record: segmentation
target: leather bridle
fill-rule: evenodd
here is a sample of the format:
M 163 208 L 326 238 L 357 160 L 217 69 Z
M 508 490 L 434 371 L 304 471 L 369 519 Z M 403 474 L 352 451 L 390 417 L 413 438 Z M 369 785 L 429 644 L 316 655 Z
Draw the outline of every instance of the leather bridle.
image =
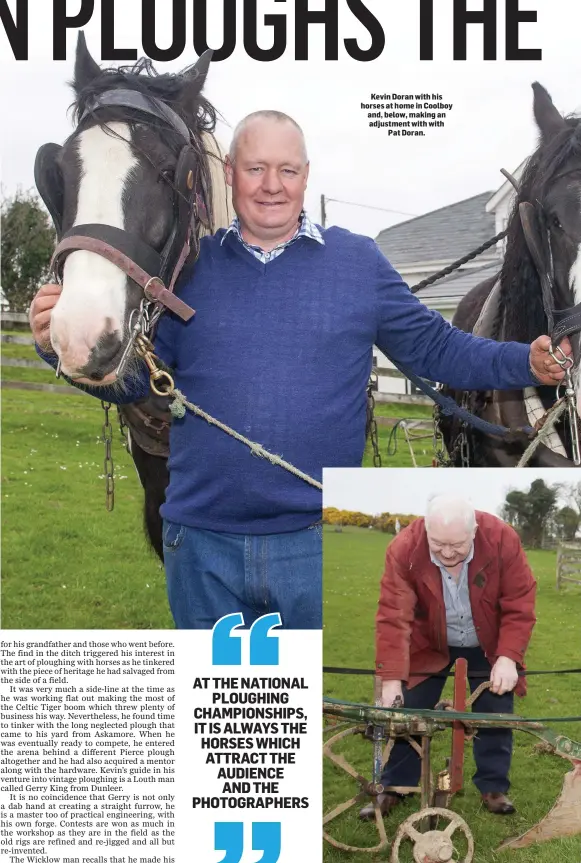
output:
M 556 309 L 554 303 L 556 284 L 551 241 L 551 228 L 542 204 L 538 202 L 535 206 L 527 201 L 519 204 L 519 213 L 525 239 L 540 280 L 543 306 L 548 323 L 548 332 L 551 337 L 553 348 L 556 348 L 564 337 L 581 331 L 581 303 L 564 309 Z
M 201 181 L 200 155 L 193 144 L 192 136 L 185 123 L 176 112 L 160 100 L 130 89 L 112 89 L 94 97 L 87 106 L 79 122 L 101 110 L 113 107 L 125 107 L 154 118 L 168 126 L 182 138 L 183 144 L 178 157 L 174 180 L 174 213 L 171 233 L 160 253 L 139 238 L 113 226 L 102 224 L 90 224 L 76 225 L 62 235 L 63 201 L 63 180 L 57 160 L 62 148 L 55 144 L 45 144 L 38 151 L 35 163 L 35 183 L 54 221 L 58 241 L 51 263 L 51 269 L 57 281 L 62 284 L 64 264 L 68 255 L 75 251 L 84 250 L 97 254 L 113 263 L 143 290 L 146 300 L 156 304 L 158 310 L 169 309 L 187 322 L 196 312 L 173 293 L 176 281 L 193 248 L 196 257 L 198 240 L 191 223 L 198 218 L 198 204 L 205 206 L 203 185 Z

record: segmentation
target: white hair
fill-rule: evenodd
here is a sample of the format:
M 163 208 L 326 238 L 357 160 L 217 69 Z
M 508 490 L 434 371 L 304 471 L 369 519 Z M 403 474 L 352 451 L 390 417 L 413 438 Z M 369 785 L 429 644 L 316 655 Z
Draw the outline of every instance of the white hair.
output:
M 285 113 L 273 110 L 261 110 L 252 113 L 243 118 L 235 128 L 229 150 L 229 158 L 231 163 L 234 164 L 239 139 L 242 133 L 254 122 L 260 120 L 267 120 L 280 123 L 287 123 L 293 126 L 297 130 L 301 137 L 303 153 L 305 164 L 308 163 L 308 158 L 306 144 L 304 134 L 298 123 L 291 117 Z
M 425 519 L 424 520 L 427 528 L 431 521 L 436 518 L 445 525 L 455 522 L 463 522 L 468 532 L 472 533 L 476 526 L 476 518 L 474 506 L 469 500 L 457 496 L 446 494 L 435 494 L 429 498 L 426 509 Z

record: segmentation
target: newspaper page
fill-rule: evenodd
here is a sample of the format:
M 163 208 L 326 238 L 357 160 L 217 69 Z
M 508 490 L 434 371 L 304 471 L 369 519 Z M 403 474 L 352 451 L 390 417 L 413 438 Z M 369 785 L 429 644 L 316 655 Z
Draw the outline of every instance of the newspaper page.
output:
M 7 863 L 237 863 L 359 860 L 370 855 L 322 839 L 322 814 L 379 789 L 368 784 L 370 753 L 350 771 L 354 785 L 329 786 L 323 804 L 321 698 L 346 691 L 323 674 L 323 633 L 333 632 L 332 663 L 352 667 L 348 635 L 359 574 L 354 566 L 322 593 L 322 484 L 324 467 L 431 467 L 442 454 L 437 434 L 435 454 L 423 380 L 453 385 L 478 366 L 470 352 L 445 366 L 436 347 L 422 363 L 426 317 L 418 327 L 406 316 L 407 290 L 449 267 L 444 279 L 417 294 L 433 321 L 451 321 L 469 290 L 494 279 L 502 263 L 507 226 L 527 160 L 580 106 L 574 0 L 419 0 L 397 4 L 379 0 L 53 0 L 0 0 L 2 91 L 2 542 L 0 848 Z M 578 208 L 567 185 L 561 209 L 548 212 L 555 230 L 564 228 L 568 272 L 578 273 Z M 499 360 L 474 389 L 524 387 L 531 370 L 521 353 L 507 371 Z M 507 340 L 529 344 L 546 331 L 528 327 L 540 300 L 522 297 L 523 330 Z M 375 840 L 351 808 L 352 833 L 368 851 Z M 580 849 L 572 844 L 537 859 L 577 863 Z M 446 459 L 458 468 L 473 463 L 463 446 L 451 444 Z M 390 429 L 406 416 L 419 422 L 420 432 L 408 426 L 398 448 Z M 387 301 L 385 340 L 376 319 L 375 287 Z M 574 464 L 574 439 L 565 435 L 554 456 Z M 522 423 L 535 423 L 547 407 L 537 398 Z M 557 308 L 575 307 L 581 298 L 572 288 Z M 566 171 L 578 171 L 576 143 L 567 154 Z M 579 362 L 578 328 L 566 335 Z M 468 858 L 489 863 L 490 848 Z M 371 645 L 374 609 L 365 614 Z M 375 701 L 369 688 L 352 699 Z

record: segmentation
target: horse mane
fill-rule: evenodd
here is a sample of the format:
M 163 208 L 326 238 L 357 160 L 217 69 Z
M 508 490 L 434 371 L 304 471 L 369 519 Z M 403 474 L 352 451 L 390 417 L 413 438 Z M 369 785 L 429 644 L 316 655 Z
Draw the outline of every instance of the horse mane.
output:
M 566 120 L 567 127 L 547 142 L 541 141 L 537 149 L 527 161 L 507 226 L 506 250 L 500 276 L 501 284 L 497 319 L 493 337 L 530 343 L 540 335 L 546 333 L 548 324 L 543 307 L 540 279 L 527 245 L 520 217 L 519 206 L 523 201 L 536 205 L 543 201 L 545 190 L 560 170 L 571 158 L 581 158 L 581 117 L 568 116 Z
M 210 224 L 207 226 L 202 223 L 200 227 L 200 236 L 214 233 L 220 228 L 227 228 L 232 220 L 234 213 L 230 186 L 226 185 L 224 171 L 224 160 L 225 154 L 213 133 L 204 131 L 201 136 L 202 148 L 205 156 L 208 169 L 211 200 Z
M 192 65 L 178 73 L 157 73 L 150 58 L 143 57 L 133 65 L 114 68 L 105 68 L 77 93 L 77 98 L 71 107 L 77 126 L 95 98 L 108 90 L 122 88 L 135 90 L 147 96 L 159 99 L 173 109 L 187 125 L 192 136 L 192 142 L 202 159 L 202 168 L 204 175 L 204 187 L 210 200 L 206 201 L 210 225 L 201 223 L 197 226 L 200 236 L 214 232 L 221 227 L 226 227 L 230 222 L 233 214 L 230 189 L 225 184 L 223 165 L 224 154 L 214 135 L 218 113 L 209 101 L 200 93 L 194 106 L 194 116 L 186 116 L 180 98 L 185 79 L 191 73 Z M 149 118 L 147 122 L 167 137 L 175 134 L 153 118 Z

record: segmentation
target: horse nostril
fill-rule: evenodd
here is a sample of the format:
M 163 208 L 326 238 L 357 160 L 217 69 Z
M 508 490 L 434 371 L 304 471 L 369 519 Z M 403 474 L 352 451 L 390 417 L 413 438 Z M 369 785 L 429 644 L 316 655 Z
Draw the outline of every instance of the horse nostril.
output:
M 91 350 L 89 360 L 81 370 L 81 373 L 92 381 L 101 381 L 109 372 L 113 371 L 116 364 L 119 352 L 121 348 L 121 341 L 117 332 L 114 334 L 108 334 L 100 339 L 97 346 Z

